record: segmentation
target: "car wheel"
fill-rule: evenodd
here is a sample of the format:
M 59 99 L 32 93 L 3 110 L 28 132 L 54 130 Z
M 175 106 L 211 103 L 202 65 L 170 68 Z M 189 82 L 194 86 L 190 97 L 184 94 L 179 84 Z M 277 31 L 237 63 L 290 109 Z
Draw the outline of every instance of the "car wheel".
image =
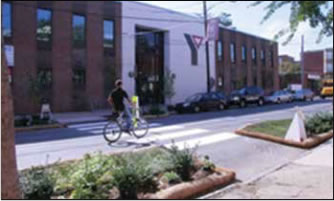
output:
M 199 113 L 201 111 L 200 107 L 196 106 L 194 108 L 194 112 L 197 113 Z
M 281 100 L 279 98 L 277 101 L 277 104 L 281 104 Z
M 264 104 L 264 102 L 262 98 L 260 100 L 259 98 L 258 104 L 259 106 L 263 106 Z
M 242 100 L 240 103 L 240 107 L 243 108 L 247 107 L 246 106 L 246 104 L 245 100 Z
M 219 110 L 222 110 L 220 111 L 225 110 L 225 106 L 222 102 L 220 105 L 219 103 Z

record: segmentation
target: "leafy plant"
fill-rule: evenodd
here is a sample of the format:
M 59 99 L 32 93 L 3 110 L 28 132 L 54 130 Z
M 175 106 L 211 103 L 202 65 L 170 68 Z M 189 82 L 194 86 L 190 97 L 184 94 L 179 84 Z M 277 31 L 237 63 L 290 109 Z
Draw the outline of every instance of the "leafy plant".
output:
M 26 199 L 50 199 L 52 194 L 53 194 L 54 184 L 55 184 L 50 172 L 46 169 L 42 168 L 32 168 L 32 169 L 22 172 L 19 178 L 20 185 L 23 193 L 23 198 Z
M 181 177 L 183 181 L 190 181 L 191 179 L 191 174 L 194 169 L 194 157 L 195 149 L 193 150 L 186 148 L 183 150 L 179 150 L 177 146 L 173 145 L 171 148 L 170 153 L 171 151 L 171 160 L 174 167 L 175 172 Z
M 169 172 L 165 173 L 162 177 L 163 180 L 166 180 L 168 184 L 177 184 L 182 182 L 182 181 L 181 177 L 176 173 L 174 172 Z
M 310 135 L 314 135 L 323 133 L 333 130 L 333 113 L 329 112 L 320 112 L 322 113 L 318 113 L 311 117 L 307 118 L 306 123 L 306 129 L 308 134 Z
M 78 164 L 75 168 L 76 171 L 72 172 L 70 182 L 73 187 L 73 190 L 71 194 L 71 199 L 108 199 L 109 195 L 109 191 L 112 187 L 112 177 L 110 176 L 115 163 L 113 159 L 109 157 L 105 156 L 104 157 L 101 153 L 95 157 L 89 156 L 91 155 L 86 155 L 83 161 Z
M 149 110 L 149 114 L 154 115 L 162 115 L 166 113 L 164 109 L 159 105 L 155 104 L 156 105 L 152 105 Z
M 141 165 L 141 163 L 137 163 L 133 156 L 129 155 L 128 156 L 124 156 L 117 159 L 117 167 L 113 171 L 113 177 L 114 185 L 119 189 L 120 193 L 122 199 L 137 199 L 137 194 L 140 192 L 154 192 L 157 188 L 157 183 L 154 178 L 154 176 L 150 168 Z
M 204 163 L 202 169 L 205 171 L 210 172 L 214 172 L 216 167 L 214 163 L 210 161 L 210 160 L 209 156 L 205 156 Z

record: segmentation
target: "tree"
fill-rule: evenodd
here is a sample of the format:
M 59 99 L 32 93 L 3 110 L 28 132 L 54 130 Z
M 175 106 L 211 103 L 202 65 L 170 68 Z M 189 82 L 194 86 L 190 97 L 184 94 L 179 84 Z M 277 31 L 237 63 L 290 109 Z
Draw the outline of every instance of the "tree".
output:
M 301 73 L 301 68 L 300 64 L 288 61 L 284 61 L 280 64 L 279 68 L 280 74 L 296 74 Z
M 263 19 L 262 23 L 270 19 L 275 12 L 284 6 L 291 5 L 290 23 L 289 27 L 281 30 L 275 35 L 275 39 L 279 39 L 288 33 L 288 36 L 284 43 L 284 45 L 288 44 L 294 37 L 299 27 L 300 23 L 304 22 L 308 22 L 312 28 L 316 28 L 321 27 L 318 38 L 317 42 L 319 42 L 325 37 L 329 37 L 333 36 L 333 9 L 331 1 L 257 1 L 251 5 L 252 7 L 257 6 L 264 3 L 270 3 L 266 7 L 267 12 Z
M 18 182 L 18 175 L 16 161 L 14 130 L 13 104 L 8 77 L 8 72 L 7 65 L 5 60 L 4 51 L 2 51 L 1 74 L 1 137 L 1 199 L 21 199 L 19 187 Z
M 213 18 L 218 18 L 220 22 L 220 25 L 224 27 L 231 27 L 233 24 L 231 17 L 231 14 L 224 12 L 213 12 L 211 11 L 219 5 L 220 4 L 225 2 L 219 2 L 217 3 L 212 5 L 207 8 L 208 15 L 208 19 Z M 195 13 L 196 16 L 204 20 L 204 18 L 203 13 Z

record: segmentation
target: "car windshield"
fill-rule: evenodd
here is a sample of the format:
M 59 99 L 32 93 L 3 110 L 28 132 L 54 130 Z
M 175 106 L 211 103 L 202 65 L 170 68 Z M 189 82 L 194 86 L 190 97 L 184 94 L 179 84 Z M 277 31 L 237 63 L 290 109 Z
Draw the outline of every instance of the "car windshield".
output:
M 246 90 L 247 92 L 246 88 L 244 88 L 240 90 L 239 93 L 240 94 L 246 94 Z
M 186 99 L 186 102 L 195 102 L 199 100 L 201 96 L 200 94 L 196 94 L 196 95 L 191 96 Z

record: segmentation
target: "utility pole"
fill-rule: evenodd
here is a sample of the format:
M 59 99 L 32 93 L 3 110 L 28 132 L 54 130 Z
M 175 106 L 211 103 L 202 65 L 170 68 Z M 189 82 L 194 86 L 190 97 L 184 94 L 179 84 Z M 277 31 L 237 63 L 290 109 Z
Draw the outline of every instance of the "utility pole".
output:
M 301 82 L 303 89 L 305 86 L 305 79 L 304 81 L 305 75 L 304 56 L 304 35 L 302 35 L 301 44 Z
M 206 52 L 206 59 L 207 75 L 207 92 L 209 93 L 211 92 L 210 69 L 209 51 L 209 42 L 207 39 L 205 44 Z M 207 17 L 207 6 L 206 1 L 203 1 L 204 17 L 205 38 L 206 37 L 207 37 L 208 20 Z

